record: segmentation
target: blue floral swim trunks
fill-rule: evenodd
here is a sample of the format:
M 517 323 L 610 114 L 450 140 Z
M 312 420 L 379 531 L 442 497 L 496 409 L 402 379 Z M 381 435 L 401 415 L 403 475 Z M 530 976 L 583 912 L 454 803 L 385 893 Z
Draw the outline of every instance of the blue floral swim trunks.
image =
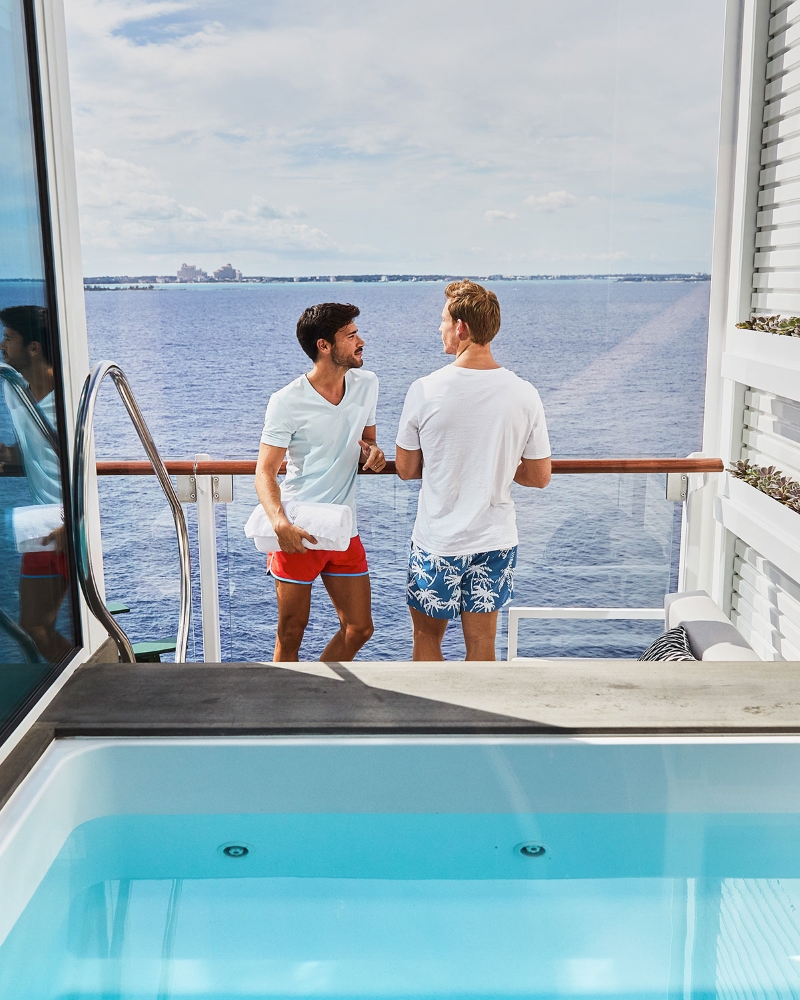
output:
M 513 577 L 517 556 L 517 547 L 471 554 L 464 556 L 440 556 L 429 553 L 412 543 L 408 572 L 407 601 L 409 606 L 430 617 L 442 619 L 457 619 L 462 612 L 492 613 L 509 603 L 513 597 Z

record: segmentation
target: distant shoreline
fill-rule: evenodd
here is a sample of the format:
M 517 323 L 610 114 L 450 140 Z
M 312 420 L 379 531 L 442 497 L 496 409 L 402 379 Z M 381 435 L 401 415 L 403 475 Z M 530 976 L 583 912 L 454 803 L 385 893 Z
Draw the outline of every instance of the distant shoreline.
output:
M 461 279 L 464 275 L 424 274 L 359 274 L 354 275 L 304 276 L 245 276 L 240 281 L 207 279 L 194 282 L 182 282 L 171 276 L 148 275 L 144 276 L 96 276 L 83 278 L 85 290 L 114 290 L 114 285 L 146 290 L 171 285 L 214 284 L 220 285 L 310 283 L 316 284 L 351 283 L 443 282 Z M 624 282 L 700 282 L 710 281 L 710 273 L 662 273 L 568 274 L 506 275 L 497 274 L 468 276 L 474 280 L 491 282 L 605 280 Z

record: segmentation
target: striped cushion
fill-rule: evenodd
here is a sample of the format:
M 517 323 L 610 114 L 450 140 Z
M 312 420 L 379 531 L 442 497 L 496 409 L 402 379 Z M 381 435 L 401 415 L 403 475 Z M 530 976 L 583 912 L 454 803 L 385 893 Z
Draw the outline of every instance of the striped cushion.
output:
M 696 659 L 691 653 L 687 631 L 681 626 L 677 626 L 661 634 L 638 659 L 642 661 L 695 661 Z

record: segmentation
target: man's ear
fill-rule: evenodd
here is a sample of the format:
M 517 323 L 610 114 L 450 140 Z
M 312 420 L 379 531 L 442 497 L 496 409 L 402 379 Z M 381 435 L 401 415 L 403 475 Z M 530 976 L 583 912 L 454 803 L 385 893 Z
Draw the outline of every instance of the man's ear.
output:
M 323 338 L 319 338 L 316 343 L 318 354 L 330 353 L 330 352 L 332 346 L 330 342 Z
M 460 340 L 468 340 L 472 337 L 468 325 L 463 320 L 457 320 L 456 331 Z
M 42 345 L 37 341 L 31 341 L 26 345 L 28 353 L 31 358 L 36 358 L 42 354 Z

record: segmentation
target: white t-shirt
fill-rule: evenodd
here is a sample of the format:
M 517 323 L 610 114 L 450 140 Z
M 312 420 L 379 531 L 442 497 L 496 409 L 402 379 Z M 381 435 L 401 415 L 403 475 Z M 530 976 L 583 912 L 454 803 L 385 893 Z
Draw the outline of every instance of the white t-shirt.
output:
M 61 473 L 58 459 L 49 443 L 44 437 L 25 406 L 11 387 L 3 381 L 4 395 L 21 454 L 28 485 L 34 501 L 39 504 L 60 504 L 62 500 Z M 55 394 L 51 392 L 37 404 L 51 426 L 55 429 L 56 419 Z
M 287 473 L 280 488 L 283 501 L 298 500 L 349 505 L 353 511 L 353 534 L 357 534 L 355 498 L 357 470 L 361 449 L 358 443 L 366 427 L 375 425 L 378 393 L 378 377 L 371 371 L 351 369 L 345 374 L 345 394 L 338 405 L 333 405 L 315 390 L 304 374 L 271 396 L 267 408 L 261 441 L 265 444 L 287 449 Z
M 507 369 L 476 370 L 450 365 L 412 383 L 406 398 L 396 442 L 404 450 L 423 450 L 422 482 L 412 540 L 431 554 L 451 556 L 509 548 L 518 543 L 514 506 L 510 488 L 521 458 L 540 459 L 551 455 L 542 402 L 535 387 Z

